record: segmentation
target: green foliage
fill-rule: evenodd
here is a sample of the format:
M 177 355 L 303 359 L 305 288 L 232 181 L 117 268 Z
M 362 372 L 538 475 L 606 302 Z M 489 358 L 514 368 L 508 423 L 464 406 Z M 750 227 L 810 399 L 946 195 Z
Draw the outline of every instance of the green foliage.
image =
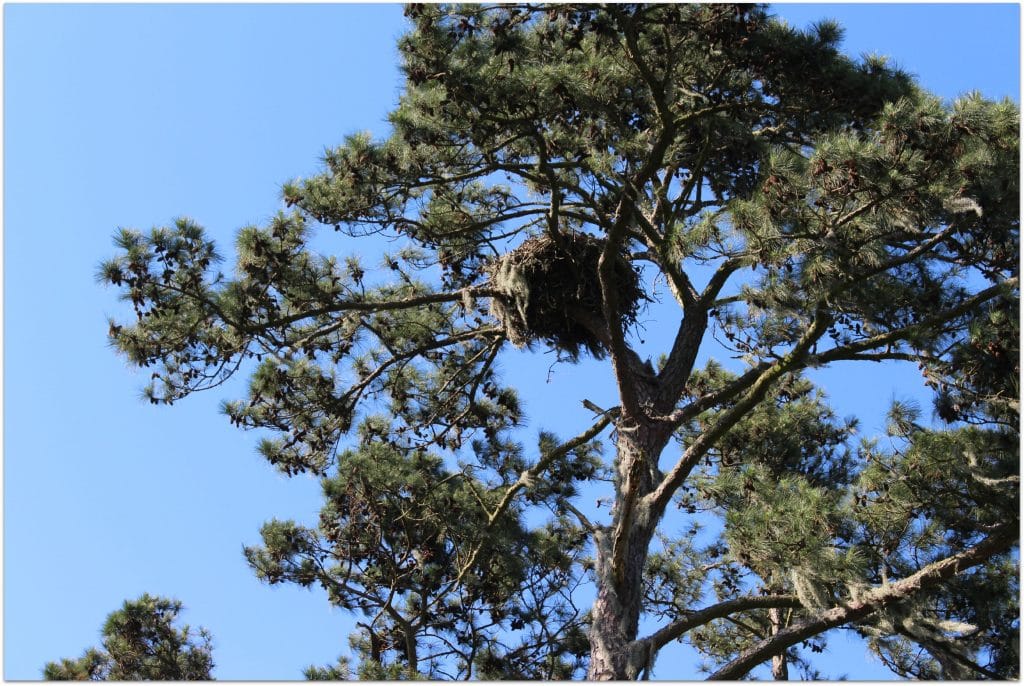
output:
M 898 418 L 893 428 L 902 430 L 897 449 L 886 454 L 869 445 L 864 450 L 870 462 L 859 477 L 854 514 L 860 525 L 861 548 L 870 551 L 881 580 L 905 575 L 924 561 L 933 560 L 979 541 L 985 532 L 1007 523 L 1016 526 L 1019 509 L 1019 437 L 1000 430 L 967 428 L 938 432 L 925 430 L 913 423 L 913 415 Z M 1019 580 L 1016 561 L 1001 555 L 949 582 L 942 596 L 902 604 L 860 627 L 884 662 L 900 674 L 918 678 L 1011 678 L 1018 674 Z M 988 655 L 988 667 L 977 664 L 977 655 Z
M 977 424 L 1000 423 L 1010 430 L 1019 426 L 1020 370 L 1019 298 L 999 298 L 979 311 L 969 325 L 966 337 L 956 343 L 947 361 L 931 359 L 922 365 L 928 384 L 937 390 L 935 412 L 946 422 L 967 422 Z
M 303 675 L 305 679 L 310 680 L 333 681 L 346 681 L 351 679 L 351 668 L 348 660 L 344 655 L 338 659 L 337 664 L 324 667 L 310 666 L 303 670 Z
M 102 652 L 95 649 L 87 649 L 79 659 L 62 658 L 59 663 L 47 663 L 43 670 L 43 679 L 48 680 L 105 680 L 110 670 L 110 658 Z
M 284 185 L 285 213 L 239 232 L 230 276 L 201 229 L 188 219 L 144 234 L 124 229 L 116 239 L 120 254 L 100 267 L 99 279 L 118 288 L 136 315 L 131 323 L 110 322 L 110 342 L 135 365 L 154 369 L 147 395 L 153 403 L 172 403 L 238 373 L 250 375 L 247 396 L 223 404 L 232 424 L 265 432 L 259 452 L 288 476 L 310 471 L 322 479 L 324 505 L 316 525 L 270 520 L 245 555 L 261 580 L 323 588 L 330 602 L 359 616 L 352 663 L 306 670 L 308 678 L 559 678 L 649 677 L 657 650 L 668 640 L 689 640 L 715 669 L 771 643 L 775 656 L 814 678 L 825 629 L 789 640 L 830 611 L 878 602 L 851 624 L 898 675 L 923 677 L 1016 676 L 1016 589 L 1012 552 L 1018 510 L 1019 334 L 1019 111 L 973 93 L 944 104 L 877 56 L 854 61 L 838 52 L 842 29 L 826 21 L 801 32 L 774 20 L 760 5 L 620 5 L 409 5 L 410 31 L 398 42 L 406 83 L 385 141 L 356 133 L 325 153 L 322 172 Z M 527 422 L 518 395 L 499 373 L 507 345 L 551 348 L 563 363 L 606 358 L 618 404 L 605 410 L 583 397 L 595 420 L 568 441 Z M 804 372 L 835 363 L 917 363 L 947 428 L 926 427 L 908 407 L 893 407 L 888 448 L 867 438 L 855 445 L 856 419 L 838 419 Z M 660 301 L 662 283 L 679 309 L 677 332 L 655 368 L 635 350 L 644 305 Z M 392 240 L 377 266 L 353 255 L 321 255 L 310 246 L 318 227 L 355 239 L 378 233 Z M 875 593 L 960 555 L 961 573 L 881 602 Z M 735 373 L 714 360 L 695 370 L 699 352 L 740 360 Z M 664 624 L 649 638 L 638 635 L 641 615 Z M 597 593 L 589 613 L 576 606 L 584 584 Z M 595 491 L 610 510 L 584 506 Z M 602 453 L 599 441 L 608 430 L 615 449 Z
M 890 412 L 890 437 L 897 449 L 882 452 L 877 442 L 863 441 L 858 450 L 849 445 L 857 423 L 836 421 L 821 392 L 795 375 L 775 385 L 768 397 L 718 441 L 701 476 L 679 496 L 678 505 L 692 514 L 709 509 L 723 513 L 722 534 L 697 547 L 692 543 L 699 534 L 696 524 L 681 539 L 663 539 L 664 550 L 649 557 L 649 603 L 672 607 L 654 612 L 667 617 L 694 603 L 710 586 L 720 601 L 735 596 L 737 590 L 757 583 L 762 590 L 795 593 L 804 609 L 787 611 L 787 623 L 796 623 L 806 611 L 817 612 L 858 599 L 874 583 L 905 577 L 920 567 L 977 543 L 987 532 L 1016 519 L 1019 508 L 1018 435 L 1003 428 L 959 428 L 943 431 L 923 430 L 918 410 L 906 403 L 895 402 Z M 1017 674 L 1005 656 L 1016 655 L 1017 576 L 1012 558 L 1000 556 L 949 583 L 940 597 L 900 604 L 858 627 L 883 661 L 898 674 L 918 678 L 964 678 Z M 690 635 L 694 645 L 711 658 L 708 671 L 773 632 L 767 611 L 755 610 L 705 625 Z M 695 394 L 726 386 L 735 378 L 713 363 L 690 379 Z M 680 436 L 684 445 L 704 431 L 726 410 L 710 411 Z M 809 675 L 814 671 L 808 656 L 792 649 L 787 657 Z M 819 639 L 803 646 L 819 653 L 824 644 Z M 978 654 L 990 656 L 989 668 L 975 662 Z
M 43 678 L 47 680 L 123 680 L 133 681 L 156 680 L 210 680 L 213 665 L 210 634 L 204 629 L 194 631 L 187 625 L 177 628 L 173 625 L 183 606 L 179 601 L 144 594 L 135 601 L 125 601 L 121 609 L 109 614 L 102 628 L 102 649 L 90 648 L 80 658 L 48 663 L 43 670 Z
M 486 670 L 485 654 L 516 678 L 551 678 L 571 675 L 581 644 L 581 615 L 560 594 L 567 585 L 579 584 L 577 566 L 582 542 L 579 530 L 564 524 L 526 531 L 515 508 L 494 517 L 501 492 L 463 473 L 445 470 L 441 458 L 423 451 L 402 451 L 378 437 L 367 437 L 358 449 L 340 456 L 347 469 L 323 481 L 325 504 L 316 529 L 275 520 L 262 527 L 263 546 L 246 548 L 245 554 L 260 579 L 272 584 L 286 582 L 323 587 L 332 604 L 362 614 L 369 637 L 356 643 L 360 678 L 385 679 L 415 677 L 417 667 L 433 678 L 450 676 L 445 658 L 465 663 L 478 659 Z M 419 663 L 417 652 L 432 654 L 429 664 Z M 465 651 L 445 649 L 445 645 L 469 644 Z M 518 642 L 501 632 L 511 630 L 522 637 Z M 362 429 L 372 436 L 372 423 Z

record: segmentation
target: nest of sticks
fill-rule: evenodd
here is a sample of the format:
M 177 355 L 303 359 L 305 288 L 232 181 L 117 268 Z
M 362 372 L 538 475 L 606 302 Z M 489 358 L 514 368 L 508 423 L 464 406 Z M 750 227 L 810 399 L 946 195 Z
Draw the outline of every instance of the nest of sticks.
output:
M 518 347 L 525 347 L 537 341 L 543 341 L 566 353 L 575 361 L 583 349 L 600 360 L 606 353 L 607 324 L 603 312 L 598 262 L 606 241 L 584 234 L 564 235 L 560 245 L 545 235 L 533 237 L 492 264 L 489 270 L 490 285 L 502 295 L 491 299 L 491 313 L 503 326 L 510 341 Z M 637 271 L 625 257 L 621 255 L 615 260 L 614 275 L 620 302 L 621 324 L 624 328 L 635 324 L 640 301 L 644 296 Z

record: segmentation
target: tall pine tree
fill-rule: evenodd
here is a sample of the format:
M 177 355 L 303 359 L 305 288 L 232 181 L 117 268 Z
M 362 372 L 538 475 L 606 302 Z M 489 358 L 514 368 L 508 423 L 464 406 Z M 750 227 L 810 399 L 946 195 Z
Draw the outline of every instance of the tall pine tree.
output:
M 239 373 L 250 374 L 249 396 L 223 406 L 231 423 L 268 432 L 259 450 L 278 470 L 322 476 L 325 504 L 316 526 L 272 520 L 245 555 L 262 580 L 321 586 L 335 605 L 359 613 L 358 674 L 369 677 L 633 679 L 651 675 L 659 650 L 680 639 L 703 651 L 713 678 L 740 678 L 765 661 L 780 678 L 794 665 L 810 675 L 829 629 L 852 627 L 898 675 L 1013 678 L 1017 668 L 1018 395 L 1019 109 L 972 94 L 946 105 L 878 58 L 853 61 L 838 51 L 842 31 L 832 22 L 794 31 L 755 5 L 513 5 L 409 5 L 410 32 L 399 41 L 406 84 L 385 141 L 356 134 L 325 154 L 323 173 L 284 185 L 285 213 L 238 233 L 234 274 L 222 273 L 216 248 L 190 219 L 145 234 L 127 229 L 116 237 L 121 253 L 100 269 L 136 311 L 134 322 L 111 322 L 111 341 L 133 364 L 153 369 L 149 400 L 169 404 Z M 945 429 L 923 427 L 910 407 L 893 407 L 889 443 L 853 442 L 853 422 L 838 420 L 802 372 L 838 363 L 884 362 L 916 363 L 935 390 Z M 528 438 L 518 396 L 497 371 L 508 347 L 557 351 L 561 360 L 603 359 L 618 396 L 612 408 L 580 396 L 594 423 Z M 320 255 L 309 244 L 318 227 L 351 239 L 382 233 L 397 245 L 378 270 L 347 254 Z M 638 355 L 638 320 L 664 287 L 677 309 L 657 323 L 675 332 L 655 364 Z M 712 336 L 745 365 L 734 374 L 715 362 L 697 368 L 699 351 L 720 351 Z M 602 488 L 611 511 L 585 507 L 579 496 Z M 347 675 L 346 659 L 334 667 L 308 669 L 310 678 Z M 661 627 L 642 636 L 641 617 Z

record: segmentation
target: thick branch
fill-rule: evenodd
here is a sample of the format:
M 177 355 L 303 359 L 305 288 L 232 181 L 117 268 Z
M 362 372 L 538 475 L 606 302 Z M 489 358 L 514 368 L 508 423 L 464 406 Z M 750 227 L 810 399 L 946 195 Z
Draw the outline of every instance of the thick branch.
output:
M 674 429 L 708 409 L 727 402 L 747 389 L 756 382 L 760 375 L 771 367 L 773 363 L 763 362 L 749 369 L 722 388 L 704 395 L 672 413 L 668 419 Z
M 619 391 L 624 418 L 639 418 L 642 414 L 638 395 L 636 375 L 632 373 L 630 361 L 635 354 L 625 343 L 625 335 L 621 325 L 621 309 L 616 281 L 614 277 L 616 259 L 627 236 L 629 226 L 641 212 L 637 206 L 637 196 L 661 167 L 665 155 L 675 136 L 676 126 L 671 123 L 664 125 L 643 164 L 622 186 L 615 214 L 608 230 L 608 237 L 598 263 L 604 318 L 608 322 L 610 338 L 610 355 Z
M 678 462 L 657 487 L 646 499 L 650 503 L 652 516 L 658 519 L 672 496 L 699 461 L 720 437 L 730 429 L 765 396 L 774 382 L 803 361 L 812 345 L 823 335 L 833 318 L 822 307 L 818 307 L 812 324 L 796 344 L 791 352 L 759 374 L 753 382 L 747 394 L 721 416 L 715 424 L 699 436 L 686 450 Z
M 717 269 L 710 279 L 701 296 L 701 302 L 710 308 L 727 281 L 731 275 L 739 269 L 749 264 L 749 258 L 734 257 L 724 261 Z
M 679 638 L 691 630 L 712 621 L 734 613 L 753 609 L 768 608 L 797 608 L 802 606 L 796 595 L 766 595 L 764 596 L 747 596 L 724 601 L 689 614 L 663 627 L 650 636 L 642 640 L 651 642 L 655 651 L 659 650 L 671 641 Z
M 618 292 L 619 285 L 614 276 L 614 266 L 626 230 L 627 216 L 632 213 L 633 200 L 630 196 L 637 192 L 628 186 L 622 192 L 614 223 L 608 233 L 608 238 L 598 262 L 599 281 L 602 295 L 603 315 L 608 327 L 610 356 L 618 387 L 623 414 L 628 417 L 636 417 L 641 415 L 640 405 L 636 385 L 637 381 L 629 364 L 629 349 L 625 341 L 625 335 L 621 325 L 621 309 Z
M 679 328 L 667 361 L 658 377 L 659 389 L 655 407 L 656 414 L 667 414 L 678 402 L 692 371 L 707 327 L 708 319 L 707 308 L 701 303 L 696 303 L 684 309 L 684 317 Z
M 914 574 L 899 581 L 878 587 L 859 600 L 825 611 L 818 616 L 792 626 L 761 642 L 711 675 L 711 680 L 738 680 L 756 666 L 793 645 L 830 629 L 861 620 L 888 606 L 902 601 L 936 586 L 942 582 L 1011 548 L 1017 539 L 1017 521 L 1004 526 L 975 546 L 926 566 Z
M 657 414 L 665 414 L 671 411 L 681 396 L 692 372 L 700 346 L 707 328 L 708 312 L 718 294 L 730 276 L 743 265 L 743 260 L 731 259 L 725 261 L 715 272 L 702 294 L 695 299 L 692 295 L 683 299 L 684 315 L 666 363 L 659 377 L 659 391 L 655 406 Z M 675 265 L 671 265 L 665 271 L 671 275 L 675 273 Z

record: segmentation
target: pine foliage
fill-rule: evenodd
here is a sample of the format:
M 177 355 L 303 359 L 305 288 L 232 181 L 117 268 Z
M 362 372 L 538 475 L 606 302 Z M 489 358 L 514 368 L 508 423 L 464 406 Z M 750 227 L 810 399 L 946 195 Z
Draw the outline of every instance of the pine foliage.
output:
M 210 680 L 214 664 L 212 656 L 212 636 L 204 629 L 193 630 L 188 624 L 178 628 L 173 626 L 183 606 L 180 601 L 142 594 L 136 601 L 125 601 L 121 609 L 110 614 L 103 623 L 101 648 L 90 648 L 78 659 L 63 658 L 60 662 L 46 663 L 42 677 L 46 680 L 186 681 L 191 680 Z

